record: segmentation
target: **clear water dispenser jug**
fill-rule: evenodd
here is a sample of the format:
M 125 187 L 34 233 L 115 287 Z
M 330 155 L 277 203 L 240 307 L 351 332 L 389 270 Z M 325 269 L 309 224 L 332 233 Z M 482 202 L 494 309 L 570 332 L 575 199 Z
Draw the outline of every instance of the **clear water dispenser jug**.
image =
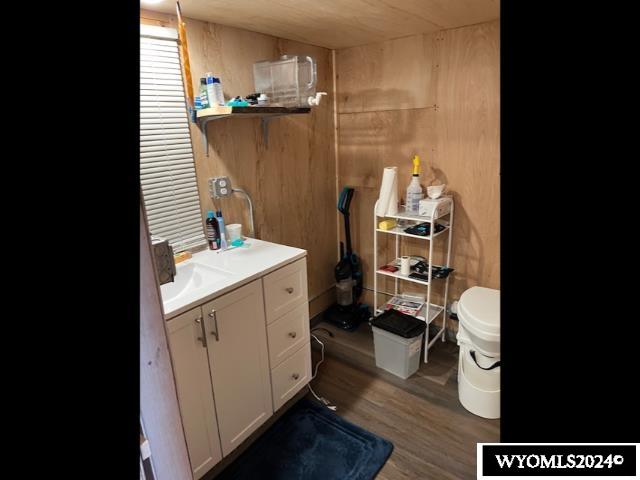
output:
M 297 56 L 283 55 L 279 60 L 271 61 L 263 61 L 255 63 L 253 67 L 254 73 L 255 92 L 264 93 L 269 97 L 270 105 L 288 107 L 302 107 L 309 106 L 308 98 L 315 95 L 317 78 L 316 63 L 311 56 Z

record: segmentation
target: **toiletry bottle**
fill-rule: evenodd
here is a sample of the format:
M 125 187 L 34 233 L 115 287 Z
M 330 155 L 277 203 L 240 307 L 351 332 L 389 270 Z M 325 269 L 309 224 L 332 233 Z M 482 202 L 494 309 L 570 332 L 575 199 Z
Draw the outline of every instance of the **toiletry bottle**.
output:
M 214 78 L 211 72 L 207 72 L 205 75 L 206 85 L 206 89 L 207 97 L 209 102 L 209 106 L 212 107 L 219 105 L 219 102 L 217 101 L 216 92 L 214 85 L 214 81 L 215 77 Z
M 216 214 L 218 224 L 219 240 L 220 249 L 225 250 L 227 247 L 226 235 L 226 231 L 224 221 L 221 210 L 218 210 Z
M 209 210 L 205 224 L 206 224 L 206 235 L 208 246 L 210 250 L 219 250 L 219 244 L 218 223 L 215 217 L 213 211 Z
M 206 78 L 201 78 L 200 81 L 200 88 L 199 93 L 201 108 L 209 108 L 211 105 L 211 101 L 210 103 L 207 91 L 207 82 Z
M 221 82 L 219 78 L 215 77 L 213 77 L 213 87 L 215 92 L 217 104 L 224 107 L 225 103 L 223 91 Z
M 406 191 L 406 211 L 410 213 L 418 213 L 420 200 L 423 198 L 423 193 L 422 188 L 419 182 L 419 172 L 420 160 L 418 155 L 415 155 L 413 159 L 413 173 L 411 181 Z

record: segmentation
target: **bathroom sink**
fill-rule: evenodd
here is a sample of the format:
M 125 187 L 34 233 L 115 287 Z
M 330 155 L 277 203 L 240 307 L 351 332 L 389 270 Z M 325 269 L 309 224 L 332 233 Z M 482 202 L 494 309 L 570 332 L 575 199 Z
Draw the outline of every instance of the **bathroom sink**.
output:
M 174 301 L 184 294 L 229 278 L 231 273 L 224 270 L 194 262 L 189 262 L 181 265 L 179 263 L 176 268 L 177 272 L 174 278 L 174 282 L 167 283 L 160 286 L 161 293 L 163 302 L 166 303 Z

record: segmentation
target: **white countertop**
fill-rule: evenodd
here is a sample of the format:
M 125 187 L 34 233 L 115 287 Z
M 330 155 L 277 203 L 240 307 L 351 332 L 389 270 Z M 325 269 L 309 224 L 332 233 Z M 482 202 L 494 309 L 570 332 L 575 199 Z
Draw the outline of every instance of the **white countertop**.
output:
M 250 238 L 245 238 L 245 246 L 223 251 L 206 250 L 193 254 L 191 259 L 179 263 L 176 267 L 177 272 L 174 283 L 165 284 L 160 287 L 163 300 L 164 311 L 166 320 L 208 301 L 296 260 L 306 256 L 306 250 Z M 180 293 L 170 298 L 172 291 Z

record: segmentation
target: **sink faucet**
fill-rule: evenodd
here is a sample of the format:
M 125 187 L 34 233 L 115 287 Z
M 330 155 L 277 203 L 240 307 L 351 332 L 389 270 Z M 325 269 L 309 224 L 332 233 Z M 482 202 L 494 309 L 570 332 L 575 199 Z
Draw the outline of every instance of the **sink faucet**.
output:
M 176 274 L 176 269 L 173 250 L 167 239 L 151 235 L 151 238 L 153 251 L 159 283 L 161 285 L 166 283 L 173 282 Z

